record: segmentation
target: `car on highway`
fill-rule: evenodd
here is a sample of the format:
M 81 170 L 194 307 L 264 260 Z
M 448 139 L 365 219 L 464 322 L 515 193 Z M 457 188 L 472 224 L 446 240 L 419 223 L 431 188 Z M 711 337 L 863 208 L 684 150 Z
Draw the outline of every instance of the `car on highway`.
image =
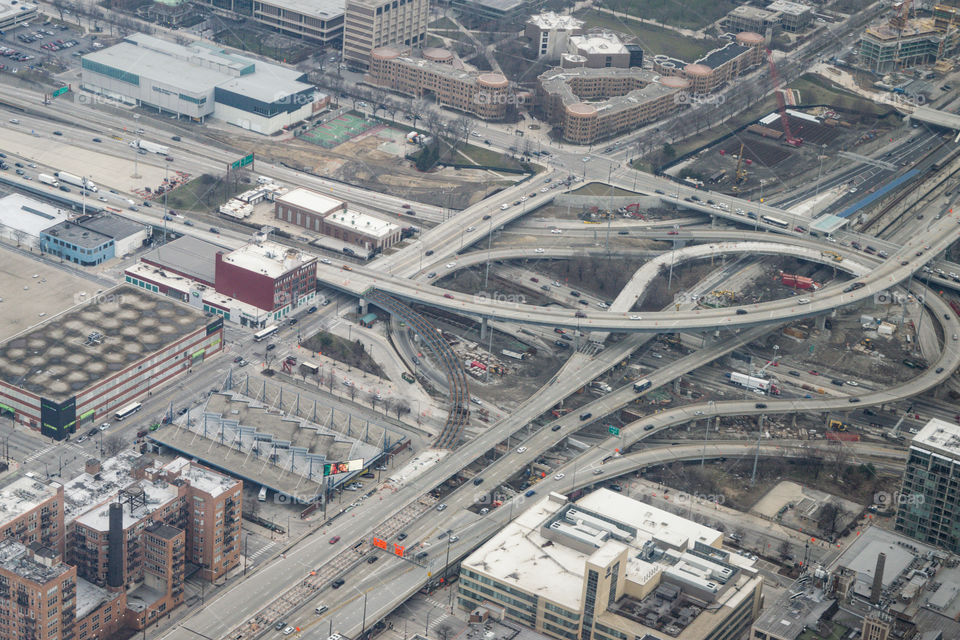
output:
M 535 495 L 536 491 L 532 489 L 531 489 L 527 491 L 526 490 L 525 497 L 530 497 L 534 495 Z
M 327 258 L 321 258 L 320 261 L 323 264 L 328 264 L 326 265 L 332 264 L 332 261 Z
M 60 131 L 56 130 L 51 133 L 56 136 L 63 136 L 63 133 Z
M 592 475 L 600 475 L 603 473 L 602 469 L 594 469 L 592 473 Z
M 437 274 L 436 272 L 431 272 L 427 274 L 427 278 L 430 279 L 434 278 L 438 275 Z
M 451 299 L 455 298 L 451 295 L 452 294 L 447 293 L 443 294 L 443 297 L 450 299 Z
M 810 370 L 807 372 L 811 375 L 815 376 L 819 376 L 821 374 L 816 370 Z
M 561 425 L 556 425 L 551 428 L 551 431 L 555 432 L 558 431 L 562 428 Z
M 506 203 L 505 203 L 500 206 L 501 210 L 506 210 L 508 209 L 510 205 Z
M 574 316 L 578 318 L 585 318 L 586 316 L 586 314 L 579 310 L 575 312 Z
M 739 309 L 736 309 L 736 314 L 739 315 L 744 315 L 748 313 L 747 311 L 741 308 L 737 308 Z
M 563 473 L 559 473 L 554 476 L 555 481 L 556 480 L 560 480 L 564 478 L 565 476 L 565 474 Z
M 294 627 L 290 626 L 288 626 L 283 629 L 282 634 L 286 636 L 287 635 L 291 635 L 295 631 Z
M 440 503 L 442 504 L 437 505 L 436 510 L 439 511 L 444 511 L 447 507 L 448 506 L 444 503 Z
M 848 293 L 859 289 L 864 287 L 866 285 L 861 282 L 854 282 L 843 289 L 843 293 Z
M 329 540 L 329 544 L 334 544 L 340 541 L 340 536 L 334 536 Z
M 472 226 L 468 226 L 465 230 L 467 232 L 471 232 L 476 230 L 476 227 Z
M 523 446 L 521 446 L 515 451 L 519 454 L 521 454 L 527 451 L 527 447 Z
M 111 424 L 109 423 L 104 423 L 99 426 L 99 431 L 104 431 L 110 428 Z
M 561 234 L 562 232 L 562 230 L 555 228 L 553 229 L 551 229 L 551 233 L 554 234 Z
M 452 544 L 456 542 L 460 539 L 459 536 L 453 535 L 455 536 L 451 536 L 448 540 L 448 543 Z
M 482 220 L 489 220 L 491 217 L 491 215 L 487 214 L 482 217 Z
M 474 486 L 477 486 L 483 483 L 485 479 L 481 478 L 475 478 L 473 481 Z
M 451 269 L 455 267 L 457 263 L 455 262 L 450 262 L 445 265 L 447 269 Z
M 754 407 L 760 409 L 767 408 L 767 405 L 764 403 L 756 403 Z
M 801 373 L 795 370 L 790 370 L 789 372 L 788 370 L 788 375 L 799 377 Z
M 935 373 L 942 373 L 944 370 L 944 368 L 942 367 L 938 367 L 935 371 Z
M 569 294 L 570 296 L 579 298 L 582 294 L 579 292 L 575 290 L 571 290 Z
M 554 342 L 555 346 L 556 346 L 562 349 L 566 349 L 570 347 L 563 341 L 561 340 L 555 340 Z
M 319 615 L 327 611 L 328 607 L 325 605 L 316 606 L 314 610 L 315 614 Z
M 856 397 L 853 397 L 849 398 L 848 402 L 853 403 L 858 403 L 860 402 L 860 398 Z
M 592 413 L 587 412 L 580 415 L 579 418 L 582 421 L 588 420 L 592 417 Z
M 653 424 L 649 424 L 644 427 L 644 431 L 649 431 L 655 428 L 655 425 Z
M 309 314 L 315 313 L 318 309 L 316 305 L 312 306 L 307 310 L 307 313 L 311 313 Z
M 345 580 L 341 578 L 337 578 L 330 586 L 334 589 L 339 589 L 345 582 Z
M 275 629 L 279 631 L 279 630 L 283 630 L 287 625 L 286 621 L 278 621 L 275 625 Z
M 642 320 L 642 316 L 638 315 L 632 315 L 628 317 L 630 318 L 628 319 L 635 320 Z
M 539 254 L 543 254 L 544 253 L 544 249 L 542 248 L 536 248 L 535 251 L 535 253 Z
M 426 256 L 430 256 L 434 254 L 434 250 L 427 250 L 425 253 Z
M 847 385 L 856 387 L 859 386 L 859 382 L 853 380 L 849 380 L 845 382 Z
M 405 540 L 408 536 L 407 532 L 402 532 L 397 535 L 397 540 L 401 541 Z
M 804 297 L 797 299 L 798 304 L 803 305 L 811 303 L 809 298 L 802 298 Z

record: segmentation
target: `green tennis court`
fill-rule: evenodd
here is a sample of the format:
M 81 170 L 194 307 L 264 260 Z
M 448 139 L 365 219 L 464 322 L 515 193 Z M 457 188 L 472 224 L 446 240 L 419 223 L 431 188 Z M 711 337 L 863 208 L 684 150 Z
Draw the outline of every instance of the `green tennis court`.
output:
M 359 116 L 347 113 L 327 122 L 318 125 L 299 136 L 299 138 L 329 149 L 337 146 L 373 128 L 384 125 L 376 121 L 369 121 Z

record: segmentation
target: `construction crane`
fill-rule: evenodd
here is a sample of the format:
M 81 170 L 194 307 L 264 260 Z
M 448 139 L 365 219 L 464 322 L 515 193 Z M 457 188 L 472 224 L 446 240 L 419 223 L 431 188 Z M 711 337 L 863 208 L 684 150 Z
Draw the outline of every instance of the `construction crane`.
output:
M 743 155 L 744 151 L 744 143 L 741 141 L 739 152 L 737 165 L 736 166 L 734 180 L 735 184 L 740 184 L 747 180 L 747 171 L 744 165 L 744 159 Z M 735 186 L 733 190 L 737 190 Z
M 777 73 L 772 50 L 767 49 L 767 55 L 774 91 L 777 101 L 781 124 L 784 132 L 786 144 L 791 146 L 798 147 L 803 143 L 802 139 L 793 136 L 790 130 L 784 98 L 779 86 L 779 78 Z

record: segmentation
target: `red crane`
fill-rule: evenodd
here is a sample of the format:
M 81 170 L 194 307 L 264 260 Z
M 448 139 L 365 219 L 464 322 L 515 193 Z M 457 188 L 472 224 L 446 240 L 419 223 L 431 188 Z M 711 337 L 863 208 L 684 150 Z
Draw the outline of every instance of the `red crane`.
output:
M 773 86 L 777 101 L 781 124 L 785 135 L 785 141 L 788 145 L 799 147 L 804 141 L 800 138 L 794 137 L 791 132 L 789 125 L 784 98 L 779 86 L 779 78 L 777 73 L 772 51 L 768 49 L 767 55 Z

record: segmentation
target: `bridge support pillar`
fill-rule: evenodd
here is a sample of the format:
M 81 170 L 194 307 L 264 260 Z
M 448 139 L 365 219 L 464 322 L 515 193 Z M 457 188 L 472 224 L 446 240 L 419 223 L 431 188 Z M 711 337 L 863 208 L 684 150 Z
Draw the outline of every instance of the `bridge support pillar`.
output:
M 826 323 L 826 315 L 821 315 L 816 317 L 816 325 L 817 329 L 821 330 L 821 331 L 825 329 Z
M 481 323 L 480 331 L 480 335 L 481 341 L 487 337 L 487 333 L 489 329 L 488 324 L 488 318 L 482 318 Z
M 368 314 L 368 302 L 363 298 L 359 298 L 358 304 L 360 310 L 358 314 L 362 316 Z
M 716 216 L 712 215 L 710 217 L 711 225 L 711 229 L 715 229 L 716 227 Z

